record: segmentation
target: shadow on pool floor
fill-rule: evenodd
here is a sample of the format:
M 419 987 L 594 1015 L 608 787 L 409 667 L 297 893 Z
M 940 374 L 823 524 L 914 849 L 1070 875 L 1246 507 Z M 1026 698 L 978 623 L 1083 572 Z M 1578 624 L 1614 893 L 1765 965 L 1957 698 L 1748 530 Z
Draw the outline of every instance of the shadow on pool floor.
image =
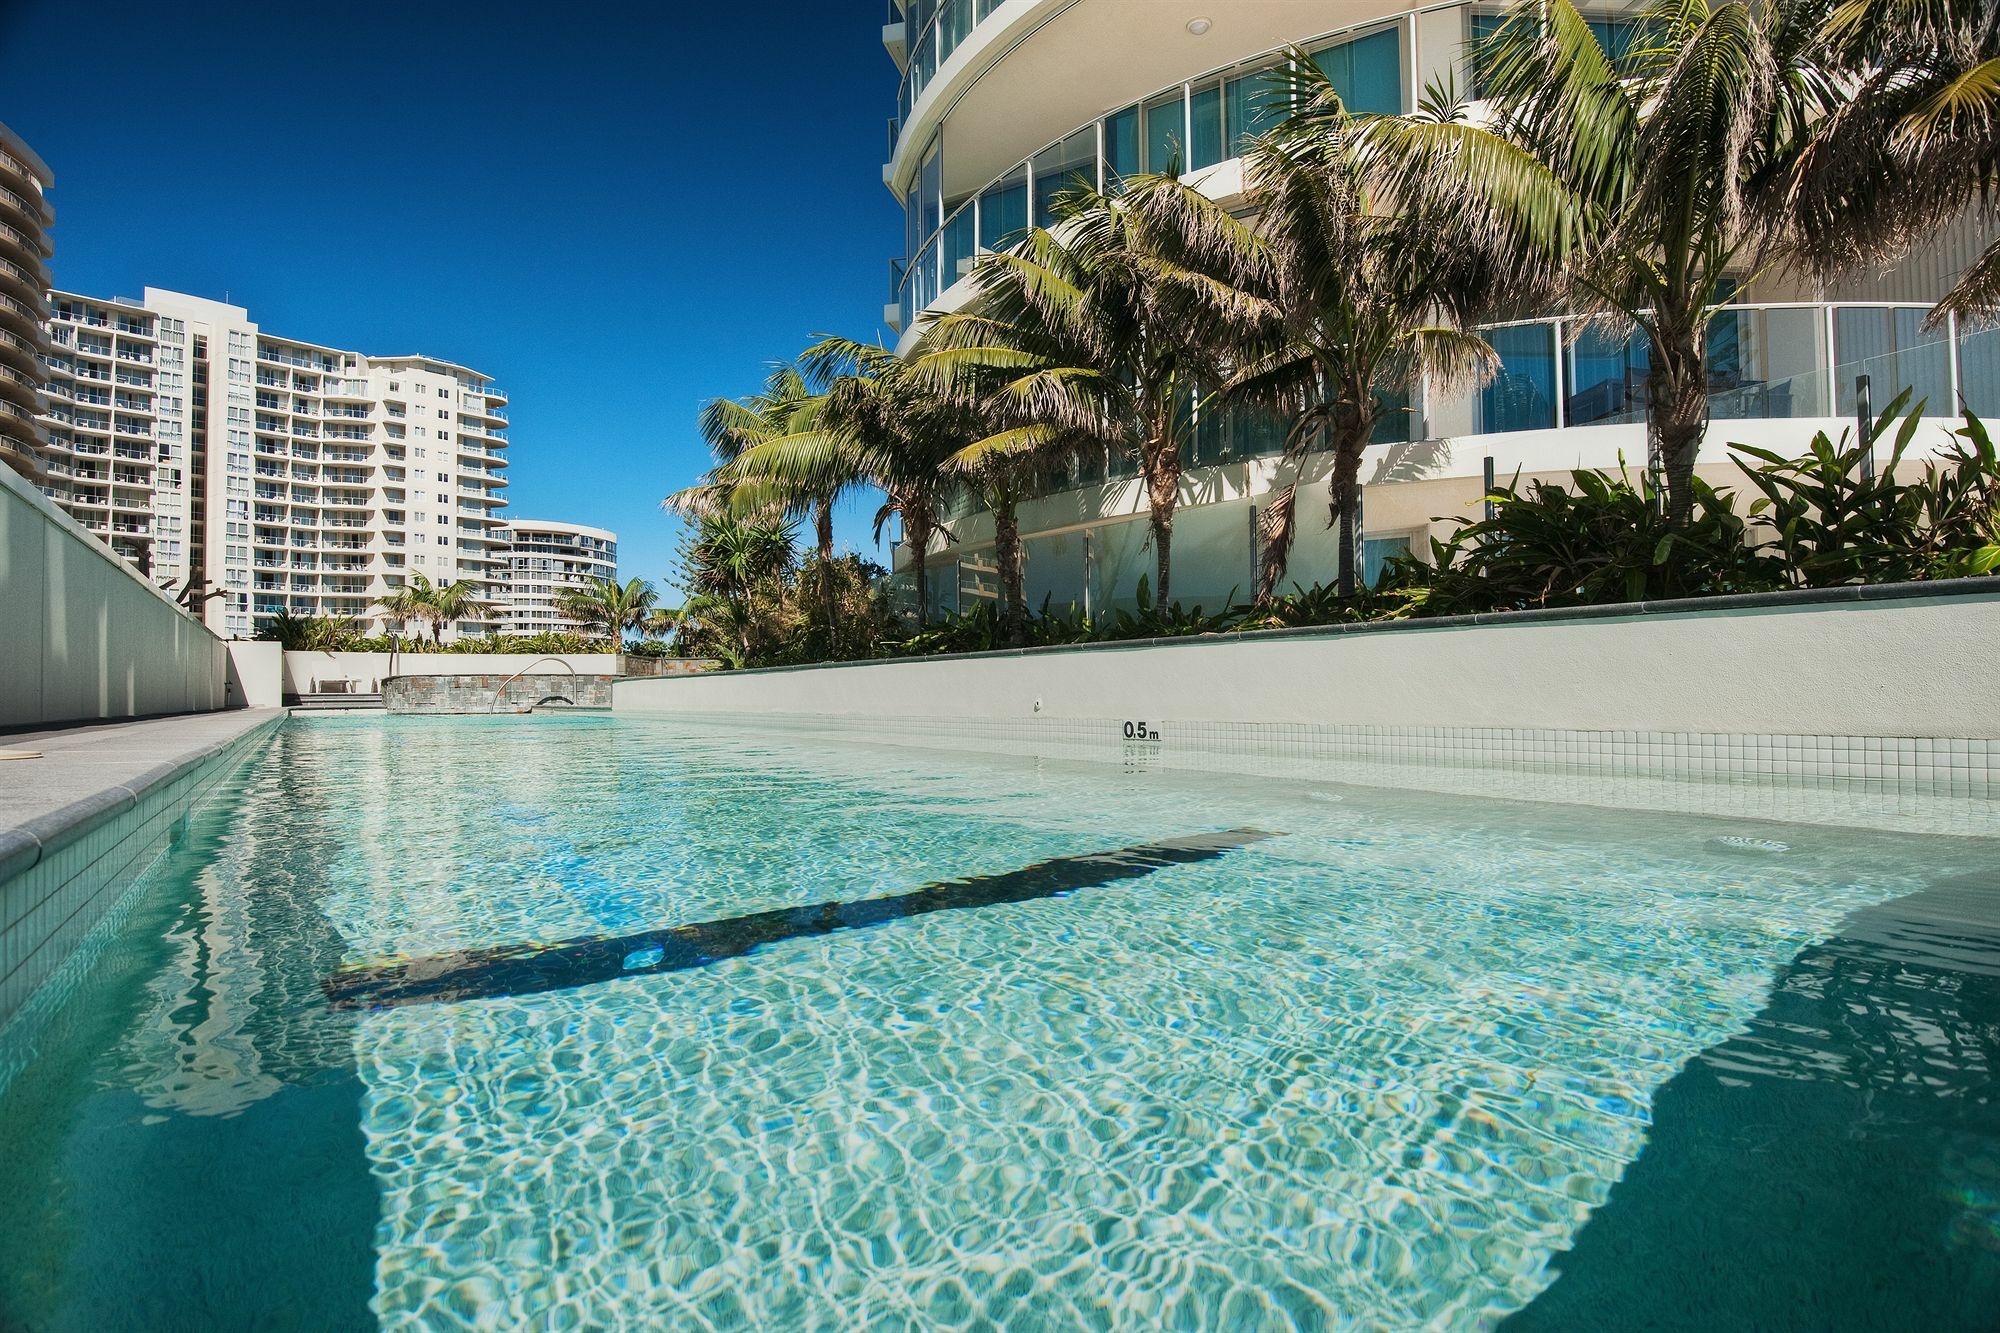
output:
M 327 978 L 322 987 L 334 1010 L 383 1008 L 523 995 L 594 985 L 619 978 L 686 970 L 745 955 L 770 944 L 876 927 L 937 912 L 972 909 L 1044 899 L 1142 877 L 1171 866 L 1203 862 L 1277 835 L 1252 828 L 1176 837 L 1107 851 L 1057 857 L 1013 870 L 932 884 L 902 894 L 804 905 L 611 937 L 591 936 L 546 943 L 495 946 L 342 968 Z
M 1656 1098 L 1649 1145 L 1555 1264 L 1561 1275 L 1545 1293 L 1503 1325 L 1507 1330 L 2000 1329 L 2000 902 L 2000 875 L 1956 880 L 1851 914 L 1833 938 L 1802 951 L 1777 977 L 1769 1001 L 1744 1033 L 1706 1051 L 1666 1084 Z

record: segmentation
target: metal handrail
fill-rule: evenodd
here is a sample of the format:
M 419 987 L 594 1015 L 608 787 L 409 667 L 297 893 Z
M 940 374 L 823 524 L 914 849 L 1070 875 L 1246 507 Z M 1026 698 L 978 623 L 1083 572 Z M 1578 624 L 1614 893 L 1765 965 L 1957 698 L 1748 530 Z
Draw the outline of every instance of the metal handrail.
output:
M 572 677 L 572 692 L 577 692 L 576 683 L 578 676 L 573 667 L 563 658 L 551 656 L 544 656 L 536 659 L 511 675 L 497 688 L 493 697 L 489 704 L 489 714 L 496 711 L 506 686 L 545 661 L 553 662 L 564 667 Z

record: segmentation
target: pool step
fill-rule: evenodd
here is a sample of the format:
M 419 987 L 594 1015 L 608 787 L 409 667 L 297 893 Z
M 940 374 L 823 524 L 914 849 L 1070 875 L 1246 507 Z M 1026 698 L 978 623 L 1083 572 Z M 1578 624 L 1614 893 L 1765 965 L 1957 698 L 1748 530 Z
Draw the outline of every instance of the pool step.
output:
M 284 697 L 285 705 L 300 711 L 382 710 L 385 706 L 382 693 L 316 693 Z

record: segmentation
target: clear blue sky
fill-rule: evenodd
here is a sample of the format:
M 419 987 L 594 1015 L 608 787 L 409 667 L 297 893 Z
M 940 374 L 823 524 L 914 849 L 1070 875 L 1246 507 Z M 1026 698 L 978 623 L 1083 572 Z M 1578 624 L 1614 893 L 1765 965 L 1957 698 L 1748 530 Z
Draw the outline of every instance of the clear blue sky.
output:
M 517 514 L 609 525 L 621 533 L 623 572 L 659 579 L 669 571 L 677 527 L 657 503 L 706 464 L 694 421 L 702 401 L 754 391 L 772 360 L 793 355 L 818 331 L 880 338 L 888 256 L 900 248 L 900 212 L 879 180 L 896 74 L 880 43 L 881 3 L 773 0 L 732 3 L 345 5 L 134 4 L 123 0 L 0 0 L 0 114 L 55 170 L 55 283 L 94 295 L 137 295 L 146 284 L 233 300 L 269 331 L 376 354 L 431 354 L 488 372 L 512 395 L 511 504 Z M 840 543 L 871 552 L 872 503 L 855 502 L 840 516 Z

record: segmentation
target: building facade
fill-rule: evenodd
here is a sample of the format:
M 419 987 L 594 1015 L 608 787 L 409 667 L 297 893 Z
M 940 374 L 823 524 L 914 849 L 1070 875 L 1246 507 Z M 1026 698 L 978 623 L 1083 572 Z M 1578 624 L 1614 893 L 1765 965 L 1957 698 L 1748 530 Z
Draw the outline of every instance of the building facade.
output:
M 54 179 L 47 165 L 4 124 L 0 124 L 0 464 L 38 481 L 44 474 L 44 434 L 39 418 L 45 408 L 43 358 L 47 351 L 45 326 L 48 261 L 52 253 L 49 231 L 55 218 L 45 196 Z
M 906 208 L 906 234 L 885 316 L 909 349 L 924 310 L 952 310 L 968 298 L 973 257 L 1054 219 L 1053 198 L 1078 179 L 1105 189 L 1127 174 L 1175 169 L 1213 199 L 1248 210 L 1242 151 L 1276 119 L 1273 71 L 1303 48 L 1358 112 L 1407 113 L 1431 83 L 1474 87 L 1466 45 L 1496 19 L 1498 8 L 1460 2 L 1409 7 L 1370 0 L 899 0 L 882 35 L 902 77 L 883 180 Z M 1759 278 L 1713 326 L 1710 361 L 1714 421 L 1702 455 L 1702 471 L 1727 481 L 1731 441 L 1796 453 L 1822 428 L 1836 433 L 1855 416 L 1857 376 L 1868 374 L 1877 408 L 1908 386 L 1943 419 L 1960 401 L 1978 413 L 2000 412 L 2000 332 L 1923 328 L 1931 306 L 1983 247 L 1984 236 L 1968 222 L 1882 277 L 1820 288 L 1784 276 Z M 1363 469 L 1367 564 L 1371 568 L 1476 514 L 1489 465 L 1500 480 L 1644 463 L 1645 345 L 1558 318 L 1486 328 L 1502 369 L 1483 389 L 1449 394 L 1426 386 L 1386 421 Z M 1272 491 L 1299 478 L 1300 527 L 1286 582 L 1309 586 L 1334 577 L 1324 458 L 1282 461 L 1283 425 L 1224 411 L 1197 421 L 1173 543 L 1176 599 L 1213 607 L 1255 586 L 1257 508 Z M 1099 609 L 1132 602 L 1139 576 L 1151 569 L 1145 500 L 1128 459 L 1073 467 L 1021 507 L 1029 603 Z M 950 516 L 950 538 L 926 553 L 945 607 L 995 596 L 989 518 L 970 509 Z M 1607 47 L 1630 37 L 1635 6 L 1620 2 L 1586 8 Z
M 570 523 L 510 518 L 500 535 L 505 544 L 506 591 L 497 613 L 502 634 L 522 636 L 551 632 L 575 633 L 584 628 L 580 622 L 562 613 L 559 603 L 564 592 L 582 589 L 598 581 L 617 579 L 617 535 L 610 530 Z
M 225 637 L 251 637 L 281 613 L 352 620 L 370 634 L 403 627 L 380 611 L 379 601 L 419 573 L 435 583 L 470 580 L 490 608 L 504 602 L 507 567 L 501 530 L 507 480 L 506 395 L 484 375 L 459 365 L 422 356 L 380 357 L 277 336 L 260 328 L 243 307 L 149 287 L 141 299 L 104 300 L 60 291 L 50 295 L 44 490 L 156 583 L 199 600 L 208 626 Z M 447 635 L 494 633 L 501 624 L 493 609 L 451 627 Z

